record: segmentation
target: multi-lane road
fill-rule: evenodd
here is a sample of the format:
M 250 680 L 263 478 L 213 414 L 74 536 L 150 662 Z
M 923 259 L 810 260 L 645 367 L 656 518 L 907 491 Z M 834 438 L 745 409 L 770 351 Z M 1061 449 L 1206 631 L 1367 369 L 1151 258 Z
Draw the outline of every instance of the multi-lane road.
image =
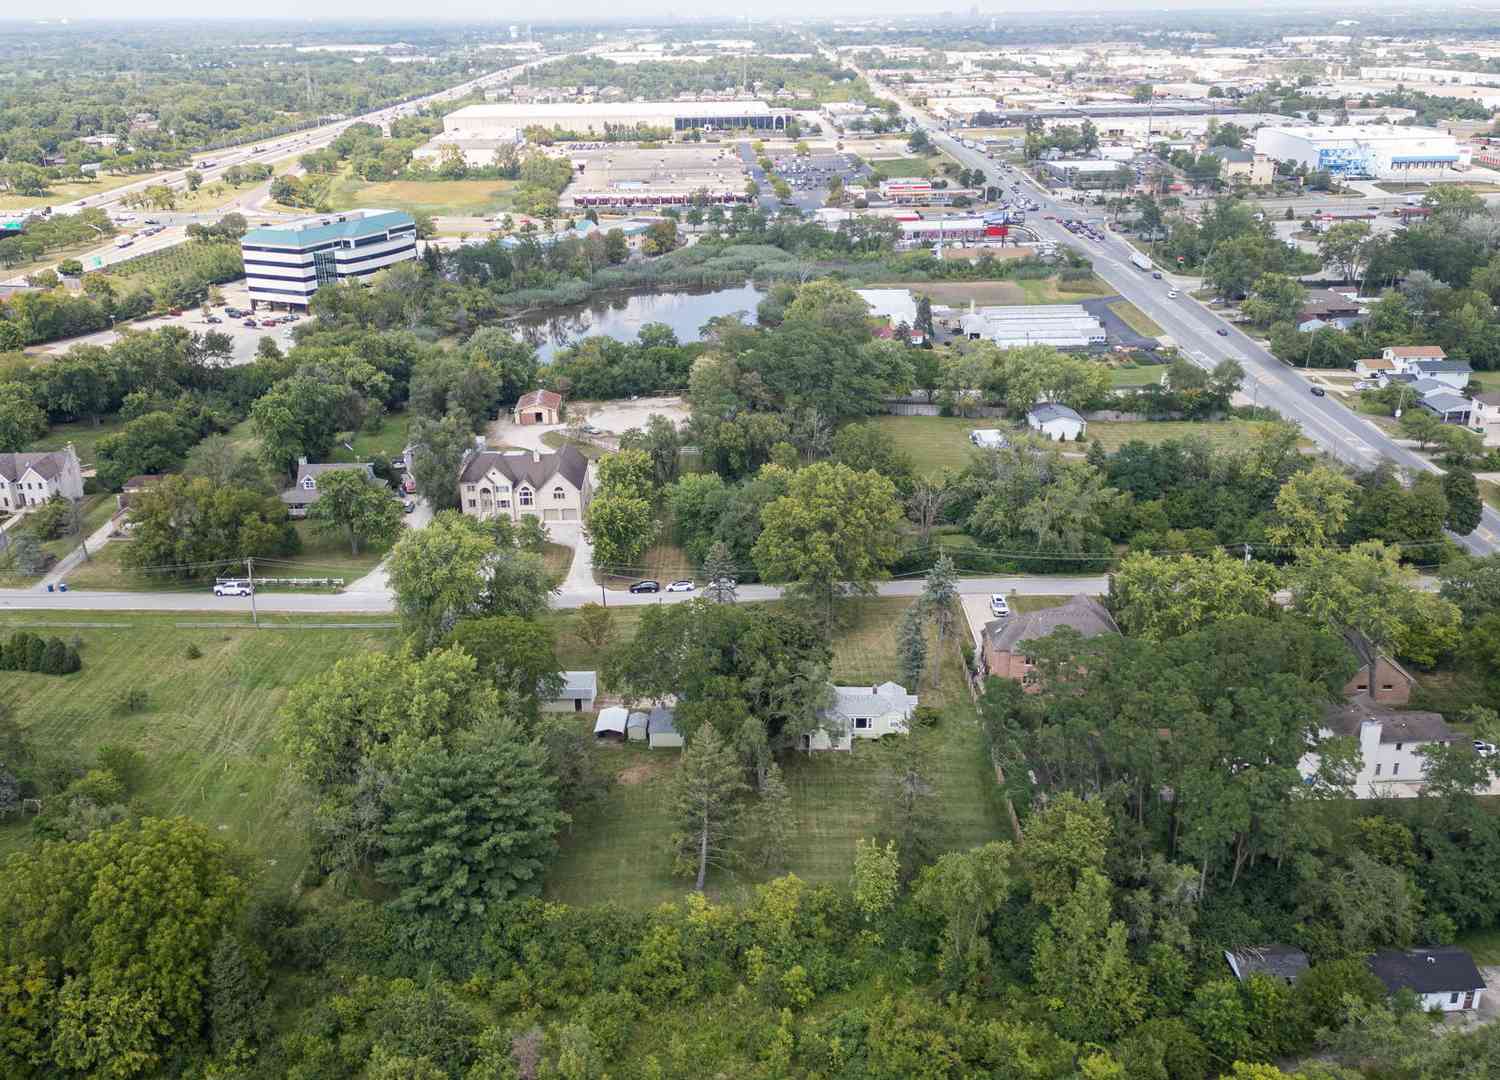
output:
M 1169 296 L 1170 281 L 1154 279 L 1128 262 L 1134 251 L 1124 239 L 1106 232 L 1101 243 L 1081 241 L 1049 216 L 1077 216 L 1079 211 L 1056 202 L 1045 188 L 1028 179 L 1029 195 L 1041 208 L 1028 216 L 1028 223 L 1041 239 L 1060 244 L 1084 245 L 1098 275 L 1164 329 L 1181 350 L 1196 363 L 1209 368 L 1228 357 L 1237 360 L 1246 370 L 1245 390 L 1256 403 L 1273 409 L 1301 426 L 1306 436 L 1330 455 L 1356 468 L 1368 468 L 1385 459 L 1412 473 L 1439 471 L 1434 465 L 1331 397 L 1312 396 L 1309 382 L 1240 329 L 1182 291 L 1176 299 Z M 898 101 L 905 115 L 920 125 L 934 142 L 967 168 L 978 168 L 1000 186 L 1021 173 L 999 174 L 994 162 L 948 135 L 930 115 L 908 104 L 896 89 L 871 80 L 871 85 L 883 96 Z M 1486 504 L 1480 525 L 1470 536 L 1455 538 L 1474 554 L 1489 554 L 1500 550 L 1500 515 Z

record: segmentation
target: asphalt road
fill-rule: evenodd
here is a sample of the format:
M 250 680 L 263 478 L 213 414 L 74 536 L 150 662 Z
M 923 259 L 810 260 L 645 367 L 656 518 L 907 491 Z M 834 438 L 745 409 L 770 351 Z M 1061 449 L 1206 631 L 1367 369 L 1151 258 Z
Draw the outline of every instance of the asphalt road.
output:
M 1168 298 L 1168 282 L 1156 280 L 1127 261 L 1134 251 L 1123 238 L 1106 232 L 1100 244 L 1081 240 L 1045 215 L 1077 216 L 1077 210 L 1055 202 L 1045 188 L 1027 179 L 1040 210 L 1028 215 L 1027 221 L 1044 239 L 1083 248 L 1092 259 L 1096 274 L 1163 328 L 1184 353 L 1206 369 L 1229 357 L 1238 360 L 1246 370 L 1245 390 L 1257 404 L 1267 406 L 1300 425 L 1305 435 L 1330 455 L 1356 468 L 1369 468 L 1384 458 L 1411 472 L 1441 472 L 1430 461 L 1396 442 L 1372 423 L 1330 397 L 1314 397 L 1305 379 L 1236 327 L 1184 293 L 1176 299 Z M 992 161 L 947 135 L 930 115 L 909 105 L 892 87 L 870 80 L 873 89 L 899 102 L 903 113 L 923 126 L 931 140 L 967 167 L 980 169 L 992 178 L 998 171 Z M 1486 504 L 1480 526 L 1470 536 L 1454 538 L 1473 554 L 1490 554 L 1500 549 L 1500 515 Z
M 57 594 L 27 589 L 0 589 L 0 611 L 117 611 L 210 612 L 248 616 L 252 606 L 249 598 L 215 597 L 207 587 L 196 591 L 144 592 L 71 591 Z M 311 594 L 268 592 L 254 597 L 257 612 L 284 614 L 393 614 L 396 607 L 390 592 Z M 959 593 L 969 595 L 997 593 L 1025 595 L 1104 595 L 1109 589 L 1106 575 L 1071 577 L 1016 576 L 960 579 Z M 694 598 L 698 593 L 633 594 L 625 592 L 590 590 L 559 593 L 553 598 L 553 608 L 570 610 L 591 602 L 614 607 L 683 602 Z M 877 592 L 883 596 L 917 596 L 923 589 L 922 579 L 881 582 Z M 741 601 L 777 600 L 783 592 L 776 586 L 742 585 L 736 592 Z

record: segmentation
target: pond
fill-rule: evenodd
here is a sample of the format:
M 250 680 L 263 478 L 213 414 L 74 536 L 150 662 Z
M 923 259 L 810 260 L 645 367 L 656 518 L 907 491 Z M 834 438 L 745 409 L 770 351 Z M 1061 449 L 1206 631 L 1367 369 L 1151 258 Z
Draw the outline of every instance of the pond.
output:
M 749 283 L 739 286 L 666 292 L 659 291 L 628 293 L 599 297 L 581 305 L 558 308 L 518 319 L 515 324 L 522 338 L 536 346 L 542 362 L 550 362 L 559 351 L 587 337 L 601 335 L 634 342 L 641 327 L 651 322 L 668 324 L 682 343 L 701 340 L 700 327 L 715 317 L 743 312 L 751 319 L 765 291 Z

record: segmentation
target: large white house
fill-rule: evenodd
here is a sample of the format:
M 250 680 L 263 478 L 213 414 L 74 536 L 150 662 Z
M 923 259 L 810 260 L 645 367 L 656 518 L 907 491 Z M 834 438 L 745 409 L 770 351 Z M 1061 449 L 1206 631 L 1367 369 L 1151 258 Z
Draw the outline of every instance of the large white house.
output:
M 1460 736 L 1435 712 L 1393 710 L 1380 706 L 1362 696 L 1347 704 L 1330 708 L 1319 733 L 1320 738 L 1342 736 L 1356 738 L 1360 756 L 1360 766 L 1354 782 L 1355 798 L 1398 797 L 1417 797 L 1425 783 L 1427 763 L 1421 752 L 1424 747 L 1456 741 Z M 1298 767 L 1304 777 L 1311 778 L 1319 768 L 1319 755 L 1309 752 Z
M 906 692 L 904 687 L 893 682 L 886 682 L 875 686 L 833 686 L 834 700 L 825 714 L 823 728 L 802 734 L 801 748 L 805 750 L 851 750 L 854 738 L 877 739 L 887 735 L 908 733 L 911 716 L 919 703 L 917 696 Z
M 460 507 L 465 514 L 483 519 L 502 517 L 517 521 L 524 516 L 538 517 L 545 522 L 580 522 L 590 501 L 591 486 L 587 459 L 573 446 L 569 445 L 554 453 L 534 451 L 472 451 L 466 454 L 459 476 Z
M 70 444 L 58 451 L 0 454 L 0 512 L 27 513 L 46 503 L 55 495 L 75 501 L 83 497 L 83 480 L 80 466 L 74 447 Z

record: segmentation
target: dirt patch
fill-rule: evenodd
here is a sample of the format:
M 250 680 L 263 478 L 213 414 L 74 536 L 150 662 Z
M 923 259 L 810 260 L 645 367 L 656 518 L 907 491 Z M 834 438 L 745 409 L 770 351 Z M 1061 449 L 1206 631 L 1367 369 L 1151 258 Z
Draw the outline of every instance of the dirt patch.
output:
M 645 763 L 633 766 L 619 772 L 616 777 L 617 782 L 623 786 L 632 786 L 645 783 L 666 771 L 666 763 Z

